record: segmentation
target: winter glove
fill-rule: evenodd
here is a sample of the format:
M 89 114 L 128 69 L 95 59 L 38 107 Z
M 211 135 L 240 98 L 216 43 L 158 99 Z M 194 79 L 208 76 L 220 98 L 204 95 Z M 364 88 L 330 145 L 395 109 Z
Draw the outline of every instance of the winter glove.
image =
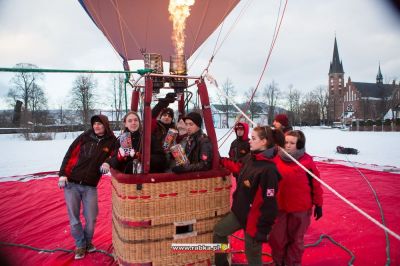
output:
M 174 166 L 171 170 L 173 171 L 171 172 L 177 173 L 181 173 L 185 172 L 185 167 L 183 166 Z
M 159 101 L 169 103 L 174 103 L 176 99 L 176 93 L 167 93 L 165 97 L 166 98 L 160 98 Z
M 109 164 L 105 162 L 105 163 L 102 164 L 100 168 L 101 175 L 102 174 L 107 174 L 110 170 L 110 166 Z
M 317 205 L 316 204 L 314 210 L 314 214 L 315 220 L 316 220 L 320 219 L 322 216 L 322 207 Z
M 65 187 L 68 183 L 68 180 L 66 176 L 60 176 L 58 182 L 58 186 L 60 189 L 65 188 Z

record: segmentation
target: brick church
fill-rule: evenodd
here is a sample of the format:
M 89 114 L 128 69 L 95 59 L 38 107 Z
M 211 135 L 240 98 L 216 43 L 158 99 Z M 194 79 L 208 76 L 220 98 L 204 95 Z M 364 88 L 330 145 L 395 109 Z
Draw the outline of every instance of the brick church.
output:
M 400 116 L 400 85 L 395 84 L 394 80 L 392 84 L 384 84 L 380 66 L 379 64 L 375 83 L 359 82 L 352 81 L 349 75 L 346 84 L 344 75 L 343 64 L 339 57 L 337 42 L 335 36 L 333 55 L 330 65 L 328 86 L 329 90 L 328 107 L 328 120 L 332 122 L 337 121 L 343 121 L 348 124 L 353 120 L 372 120 L 383 119 L 390 109 L 394 119 Z

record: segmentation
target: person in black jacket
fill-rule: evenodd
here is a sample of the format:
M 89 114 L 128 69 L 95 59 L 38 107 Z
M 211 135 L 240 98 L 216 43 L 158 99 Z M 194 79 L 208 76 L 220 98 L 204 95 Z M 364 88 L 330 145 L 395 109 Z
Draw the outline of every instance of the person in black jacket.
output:
M 213 243 L 228 243 L 227 237 L 240 229 L 244 229 L 245 235 L 245 252 L 247 259 L 249 265 L 262 265 L 262 243 L 267 241 L 273 224 L 278 212 L 276 195 L 280 176 L 273 161 L 275 154 L 275 140 L 278 134 L 284 134 L 279 130 L 272 130 L 269 126 L 257 127 L 251 132 L 250 146 L 251 153 L 247 154 L 240 162 L 235 162 L 227 158 L 221 159 L 221 164 L 232 172 L 237 175 L 237 186 L 233 196 L 231 212 L 216 224 L 214 228 Z M 215 263 L 217 266 L 228 265 L 227 257 L 225 253 L 217 253 L 215 256 Z
M 119 136 L 115 146 L 115 151 L 112 157 L 106 161 L 107 167 L 104 172 L 108 172 L 110 166 L 115 169 L 119 170 L 120 172 L 128 174 L 139 173 L 142 171 L 141 165 L 141 161 L 142 141 L 141 137 L 142 135 L 142 127 L 140 118 L 138 114 L 133 111 L 129 111 L 123 118 L 123 133 Z
M 168 93 L 165 98 L 160 98 L 158 102 L 152 110 L 152 125 L 151 130 L 152 134 L 151 139 L 151 151 L 150 172 L 165 172 L 169 165 L 170 164 L 169 159 L 170 158 L 169 151 L 164 149 L 163 146 L 164 141 L 170 128 L 176 129 L 174 121 L 174 111 L 167 106 L 175 101 L 176 93 Z
M 91 129 L 84 132 L 71 144 L 63 160 L 59 173 L 59 178 L 58 187 L 64 188 L 64 192 L 71 229 L 71 233 L 75 241 L 76 248 L 75 253 L 75 259 L 81 259 L 85 256 L 85 252 L 94 252 L 95 248 L 92 242 L 98 210 L 97 189 L 97 185 L 102 175 L 101 170 L 101 166 L 106 159 L 110 156 L 114 148 L 116 138 L 110 128 L 107 117 L 103 115 L 96 115 L 91 118 Z M 86 223 L 83 229 L 80 217 L 80 207 L 82 203 L 83 209 L 83 213 Z
M 202 118 L 200 114 L 193 111 L 183 118 L 185 122 L 188 136 L 180 143 L 185 147 L 185 153 L 190 163 L 186 165 L 173 166 L 172 171 L 176 173 L 180 173 L 198 171 L 205 171 L 211 169 L 212 155 L 212 145 L 207 135 L 203 133 L 201 129 L 202 123 Z
M 241 122 L 237 122 L 234 128 L 237 137 L 231 144 L 229 152 L 229 158 L 235 162 L 240 160 L 246 155 L 250 152 L 250 147 L 248 135 L 249 131 L 249 127 L 247 123 Z

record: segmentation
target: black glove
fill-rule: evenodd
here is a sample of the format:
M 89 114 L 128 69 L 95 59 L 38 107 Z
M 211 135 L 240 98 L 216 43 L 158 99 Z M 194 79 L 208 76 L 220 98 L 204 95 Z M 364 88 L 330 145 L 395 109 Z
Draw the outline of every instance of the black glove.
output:
M 315 220 L 316 220 L 320 219 L 322 216 L 322 207 L 317 205 L 316 204 L 314 210 L 314 214 Z
M 185 167 L 183 166 L 174 166 L 171 170 L 173 171 L 171 172 L 177 173 L 181 173 L 185 172 Z
M 165 97 L 166 98 L 160 98 L 159 101 L 170 103 L 174 103 L 176 99 L 176 93 L 167 93 Z

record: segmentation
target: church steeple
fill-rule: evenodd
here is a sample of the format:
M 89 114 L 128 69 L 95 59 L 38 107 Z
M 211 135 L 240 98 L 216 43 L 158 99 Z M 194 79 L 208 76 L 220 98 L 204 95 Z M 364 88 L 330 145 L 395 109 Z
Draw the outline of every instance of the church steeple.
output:
M 336 36 L 335 35 L 334 47 L 333 56 L 332 60 L 330 64 L 329 74 L 338 73 L 344 73 L 342 63 L 339 57 L 339 52 L 338 52 Z
M 379 84 L 383 84 L 383 78 L 380 67 L 380 62 L 379 64 L 378 73 L 376 77 L 376 83 Z

